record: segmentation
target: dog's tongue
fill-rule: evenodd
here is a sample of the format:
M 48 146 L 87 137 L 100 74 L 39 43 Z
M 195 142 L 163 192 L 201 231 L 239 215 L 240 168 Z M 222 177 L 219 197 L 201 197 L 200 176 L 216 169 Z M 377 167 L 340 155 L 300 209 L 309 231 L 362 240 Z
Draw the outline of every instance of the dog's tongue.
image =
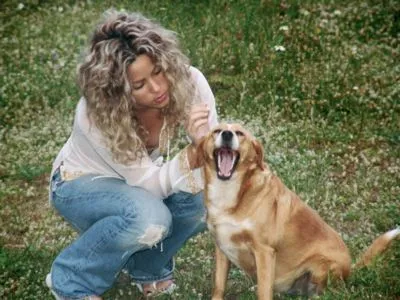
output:
M 219 152 L 219 174 L 222 176 L 229 176 L 233 166 L 233 152 L 227 149 L 221 149 Z

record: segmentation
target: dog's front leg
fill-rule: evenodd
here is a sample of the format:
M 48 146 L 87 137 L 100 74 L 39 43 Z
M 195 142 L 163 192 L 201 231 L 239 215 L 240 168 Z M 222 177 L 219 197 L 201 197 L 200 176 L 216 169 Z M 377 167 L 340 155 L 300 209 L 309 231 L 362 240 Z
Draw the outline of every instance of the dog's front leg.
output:
M 216 244 L 215 251 L 216 267 L 215 272 L 215 276 L 214 280 L 215 284 L 212 297 L 212 300 L 222 300 L 223 298 L 224 292 L 226 285 L 230 263 L 228 259 Z
M 268 246 L 263 246 L 255 251 L 256 265 L 257 274 L 258 294 L 258 300 L 273 300 L 273 288 L 275 273 L 275 264 L 276 254 L 274 249 Z

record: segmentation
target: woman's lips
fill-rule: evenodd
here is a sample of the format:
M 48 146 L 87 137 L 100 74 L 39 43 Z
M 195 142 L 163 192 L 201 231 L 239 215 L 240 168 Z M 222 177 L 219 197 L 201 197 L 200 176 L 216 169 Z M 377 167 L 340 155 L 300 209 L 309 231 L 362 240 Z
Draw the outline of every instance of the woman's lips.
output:
M 167 92 L 163 94 L 156 98 L 155 101 L 158 105 L 159 104 L 167 100 L 168 96 Z

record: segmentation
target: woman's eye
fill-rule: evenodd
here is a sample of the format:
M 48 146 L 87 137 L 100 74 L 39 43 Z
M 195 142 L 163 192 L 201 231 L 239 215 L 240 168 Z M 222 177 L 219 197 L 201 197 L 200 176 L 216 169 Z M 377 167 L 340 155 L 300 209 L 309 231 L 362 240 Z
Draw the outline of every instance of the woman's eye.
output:
M 134 84 L 133 85 L 133 89 L 136 90 L 140 89 L 144 86 L 144 82 L 139 82 Z
M 157 75 L 161 73 L 162 69 L 161 66 L 156 66 L 153 71 L 153 74 Z
M 217 129 L 213 131 L 214 134 L 218 134 L 222 131 L 219 129 Z

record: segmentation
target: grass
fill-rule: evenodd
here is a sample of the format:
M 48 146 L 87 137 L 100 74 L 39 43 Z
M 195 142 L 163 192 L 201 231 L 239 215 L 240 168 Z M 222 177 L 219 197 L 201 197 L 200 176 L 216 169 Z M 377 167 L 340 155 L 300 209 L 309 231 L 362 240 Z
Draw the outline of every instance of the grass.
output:
M 171 1 L 90 1 L 5 1 L 0 4 L 0 250 L 0 299 L 52 299 L 43 280 L 58 252 L 75 238 L 75 233 L 49 206 L 47 200 L 48 177 L 52 161 L 69 134 L 75 105 L 80 95 L 75 82 L 75 71 L 80 53 L 92 28 L 103 11 L 111 7 L 141 12 L 160 21 L 163 25 L 178 32 L 184 49 L 193 62 L 206 76 L 215 94 L 221 120 L 241 120 L 262 141 L 266 152 L 265 159 L 288 186 L 319 212 L 324 219 L 341 233 L 354 257 L 358 256 L 377 235 L 400 224 L 400 47 L 400 11 L 396 0 L 380 1 L 281 1 L 271 0 L 262 5 L 259 0 Z M 400 242 L 396 241 L 391 249 L 370 267 L 355 271 L 346 283 L 332 284 L 319 299 L 400 299 Z M 189 241 L 176 258 L 177 268 L 175 275 L 179 288 L 171 299 L 209 299 L 212 285 L 213 243 L 207 232 Z M 226 299 L 254 299 L 255 284 L 239 270 L 231 269 Z M 140 299 L 140 295 L 122 274 L 115 286 L 105 295 L 106 299 Z M 290 297 L 276 296 L 282 300 Z

